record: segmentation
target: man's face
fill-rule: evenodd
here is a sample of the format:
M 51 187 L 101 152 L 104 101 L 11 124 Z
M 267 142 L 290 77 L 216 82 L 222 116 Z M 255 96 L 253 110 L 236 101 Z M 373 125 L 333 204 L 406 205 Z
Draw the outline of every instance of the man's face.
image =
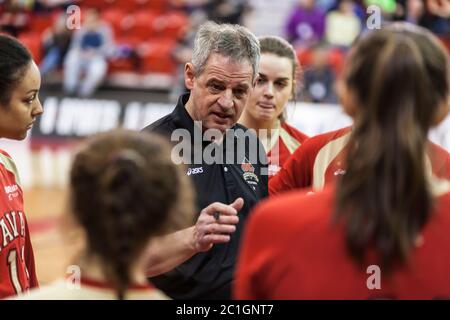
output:
M 203 129 L 217 129 L 223 132 L 234 125 L 238 120 L 248 99 L 252 85 L 253 69 L 249 61 L 236 62 L 219 54 L 211 54 L 203 71 L 199 76 L 195 76 L 194 70 L 192 64 L 186 64 L 185 73 L 185 79 L 186 87 L 191 90 L 190 100 L 186 106 L 187 109 L 194 121 L 202 121 Z

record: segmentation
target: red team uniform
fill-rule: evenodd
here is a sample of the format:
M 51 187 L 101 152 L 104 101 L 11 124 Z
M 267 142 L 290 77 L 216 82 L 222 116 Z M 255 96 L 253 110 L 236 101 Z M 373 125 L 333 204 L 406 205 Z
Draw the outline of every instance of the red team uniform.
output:
M 267 156 L 269 160 L 269 178 L 273 177 L 281 168 L 294 151 L 309 137 L 292 126 L 288 125 L 286 122 L 282 122 L 279 126 L 279 130 L 274 130 L 275 137 L 272 137 L 271 141 L 274 141 L 274 144 L 270 146 L 265 146 L 268 151 Z
M 369 280 L 374 271 L 369 271 L 369 266 L 378 264 L 374 252 L 369 252 L 367 262 L 360 266 L 348 256 L 343 225 L 332 225 L 331 220 L 334 210 L 334 188 L 333 184 L 318 193 L 306 196 L 304 191 L 286 193 L 263 204 L 255 210 L 247 224 L 237 268 L 235 294 L 236 299 L 435 299 L 450 298 L 450 252 L 448 248 L 450 241 L 450 192 L 450 182 L 442 179 L 439 187 L 434 190 L 436 206 L 430 220 L 422 230 L 420 239 L 410 253 L 410 264 L 394 269 L 390 275 L 380 271 L 380 287 L 369 286 L 375 282 Z
M 301 188 L 307 188 L 311 187 L 313 191 L 322 190 L 327 183 L 335 181 L 337 177 L 345 173 L 345 161 L 346 149 L 351 133 L 352 127 L 347 127 L 338 130 L 318 135 L 307 140 L 300 146 L 286 162 L 276 176 L 272 177 L 269 181 L 269 194 L 272 195 L 291 190 Z M 430 141 L 428 152 L 428 161 L 431 165 L 433 173 L 436 177 L 450 179 L 450 154 L 444 149 Z
M 0 298 L 2 298 L 24 292 L 31 288 L 38 286 L 35 268 L 34 257 L 27 224 L 24 212 L 23 197 L 23 192 L 20 186 L 19 180 L 15 164 L 9 155 L 0 149 L 0 213 Z

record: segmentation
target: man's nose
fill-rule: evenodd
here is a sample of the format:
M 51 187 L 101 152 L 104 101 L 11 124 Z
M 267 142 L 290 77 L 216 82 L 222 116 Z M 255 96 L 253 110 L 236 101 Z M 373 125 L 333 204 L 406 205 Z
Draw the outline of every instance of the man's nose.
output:
M 225 109 L 228 109 L 233 107 L 233 102 L 232 91 L 230 90 L 225 90 L 225 91 L 219 99 L 218 102 L 221 107 Z

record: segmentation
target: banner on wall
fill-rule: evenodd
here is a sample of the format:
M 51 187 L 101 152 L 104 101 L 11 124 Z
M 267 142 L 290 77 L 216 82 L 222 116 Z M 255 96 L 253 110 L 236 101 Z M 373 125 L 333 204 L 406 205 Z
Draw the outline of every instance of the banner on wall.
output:
M 101 132 L 120 127 L 135 130 L 139 130 L 171 112 L 174 108 L 174 104 L 137 101 L 122 102 L 117 99 L 86 99 L 51 96 L 43 98 L 44 114 L 38 120 L 32 131 L 31 141 L 33 147 L 51 144 L 60 145 L 68 141 L 83 138 Z M 352 121 L 338 105 L 321 105 L 305 103 L 297 103 L 288 105 L 286 120 L 291 124 L 307 135 L 312 136 L 351 125 Z M 450 115 L 439 126 L 431 131 L 430 139 L 450 151 Z

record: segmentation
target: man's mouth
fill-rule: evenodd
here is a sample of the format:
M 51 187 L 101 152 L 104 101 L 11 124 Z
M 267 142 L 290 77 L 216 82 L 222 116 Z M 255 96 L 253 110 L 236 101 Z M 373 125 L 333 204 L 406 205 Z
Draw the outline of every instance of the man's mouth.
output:
M 219 120 L 219 122 L 224 122 L 228 121 L 231 117 L 231 115 L 218 112 L 212 112 L 212 113 L 215 117 L 215 118 Z

